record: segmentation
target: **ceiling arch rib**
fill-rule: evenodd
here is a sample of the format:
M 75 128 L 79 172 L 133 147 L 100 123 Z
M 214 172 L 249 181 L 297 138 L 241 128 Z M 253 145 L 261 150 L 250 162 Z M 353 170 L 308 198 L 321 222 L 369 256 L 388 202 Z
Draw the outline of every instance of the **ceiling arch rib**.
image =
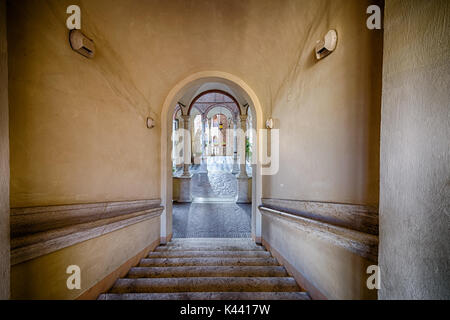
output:
M 217 115 L 221 114 L 225 116 L 228 119 L 232 119 L 234 118 L 234 114 L 227 108 L 221 108 L 218 106 L 209 110 L 207 114 L 207 118 L 212 118 Z
M 235 97 L 227 92 L 215 89 L 213 90 L 206 91 L 197 95 L 192 101 L 188 109 L 187 114 L 190 114 L 192 109 L 196 108 L 204 114 L 211 106 L 220 105 L 226 106 L 232 113 L 236 113 L 240 114 L 241 112 L 240 106 L 238 102 Z

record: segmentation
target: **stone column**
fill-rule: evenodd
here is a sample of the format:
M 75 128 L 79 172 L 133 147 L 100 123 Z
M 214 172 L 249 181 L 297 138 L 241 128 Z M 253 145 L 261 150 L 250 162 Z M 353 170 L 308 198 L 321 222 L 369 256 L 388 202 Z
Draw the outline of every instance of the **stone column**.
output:
M 232 174 L 237 174 L 239 173 L 238 154 L 238 149 L 237 144 L 238 146 L 237 135 L 237 116 L 234 116 L 233 119 L 233 164 Z
M 240 173 L 237 177 L 237 188 L 238 196 L 237 203 L 251 203 L 251 196 L 249 190 L 249 178 L 247 174 L 246 167 L 246 142 L 247 120 L 248 115 L 240 115 L 241 132 L 238 136 L 238 148 Z
M 205 147 L 206 141 L 206 124 L 207 120 L 206 115 L 203 114 L 202 117 L 202 136 L 201 140 L 202 146 L 202 160 L 203 162 L 206 158 L 207 157 L 206 152 L 206 145 Z
M 207 141 L 207 129 L 206 129 L 208 118 L 207 120 L 206 114 L 202 114 L 202 132 L 201 141 L 202 147 L 201 145 L 202 154 L 202 158 L 201 162 L 200 169 L 202 173 L 208 173 L 207 162 L 207 151 L 206 147 Z
M 208 144 L 208 155 L 211 156 L 212 156 L 212 120 L 210 117 L 208 120 L 209 139 Z
M 238 146 L 239 164 L 240 170 L 239 177 L 249 177 L 247 176 L 246 167 L 246 142 L 247 120 L 248 115 L 241 115 L 240 118 L 240 127 L 242 131 L 237 140 L 238 140 Z
M 210 155 L 212 156 L 214 155 L 214 151 L 213 134 L 212 130 L 213 128 L 213 118 L 211 118 L 209 119 L 210 135 Z
M 183 121 L 183 155 L 184 159 L 183 168 L 183 176 L 190 176 L 191 152 L 191 144 L 190 123 L 190 116 L 182 115 Z
M 191 186 L 192 176 L 190 172 L 191 156 L 190 117 L 191 116 L 182 115 L 183 121 L 183 156 L 184 160 L 183 167 L 183 173 L 180 177 L 175 177 L 173 183 L 174 183 L 173 187 L 174 197 L 177 202 L 183 203 L 187 203 L 192 202 Z

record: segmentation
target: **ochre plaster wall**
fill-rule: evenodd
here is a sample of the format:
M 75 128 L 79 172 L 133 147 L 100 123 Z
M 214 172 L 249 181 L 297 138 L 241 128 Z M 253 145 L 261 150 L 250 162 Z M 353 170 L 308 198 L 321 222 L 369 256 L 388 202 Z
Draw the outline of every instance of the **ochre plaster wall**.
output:
M 313 24 L 301 31 L 303 42 L 297 52 L 297 58 L 291 65 L 282 85 L 274 97 L 272 106 L 268 106 L 275 121 L 275 127 L 280 130 L 280 170 L 276 175 L 264 177 L 263 197 L 299 200 L 378 205 L 379 137 L 381 99 L 381 77 L 383 32 L 378 30 L 373 31 L 366 28 L 366 9 L 374 1 L 361 1 L 328 1 Z M 338 43 L 336 51 L 321 61 L 316 60 L 313 52 L 316 40 L 321 39 L 329 29 L 336 29 L 338 36 Z
M 283 222 L 275 220 L 269 217 L 263 216 L 263 226 L 262 235 L 263 239 L 269 243 L 271 248 L 277 250 L 302 277 L 308 281 L 308 285 L 313 287 L 310 291 L 312 298 L 319 299 L 325 298 L 330 299 L 377 299 L 377 291 L 368 289 L 366 285 L 367 277 L 366 271 L 368 266 L 372 265 L 375 263 L 319 237 L 315 234 L 301 231 Z M 320 294 L 315 294 L 312 290 L 317 290 Z M 304 280 L 302 284 L 307 289 Z
M 380 32 L 369 32 L 365 27 L 367 1 L 352 0 L 216 1 L 116 1 L 113 6 L 108 0 L 74 1 L 49 0 L 45 1 L 9 1 L 8 14 L 10 49 L 11 142 L 12 182 L 11 206 L 15 207 L 66 203 L 153 198 L 159 196 L 159 113 L 166 95 L 177 82 L 195 72 L 207 70 L 225 71 L 241 78 L 255 91 L 263 106 L 266 115 L 279 119 L 282 138 L 282 169 L 279 174 L 266 180 L 264 190 L 266 196 L 363 203 L 377 203 L 377 142 L 378 124 L 376 59 L 380 44 Z M 73 52 L 68 45 L 65 10 L 68 5 L 79 3 L 82 10 L 82 30 L 95 41 L 99 53 L 95 59 L 89 60 Z M 337 52 L 320 63 L 314 63 L 312 50 L 315 43 L 329 28 L 336 28 L 340 38 Z M 149 114 L 156 119 L 158 126 L 152 130 L 145 129 L 145 119 Z M 289 131 L 292 137 L 282 136 Z
M 95 10 L 83 10 L 82 21 L 83 30 L 95 40 L 99 52 L 95 59 L 89 60 L 71 50 L 68 41 L 68 31 L 65 25 L 67 6 L 79 1 L 10 1 L 8 8 L 9 39 L 11 40 L 9 65 L 11 69 L 10 77 L 11 183 L 11 207 L 19 207 L 75 203 L 149 199 L 159 198 L 159 133 L 159 126 L 151 130 L 146 128 L 146 117 L 151 116 L 158 119 L 159 115 L 157 109 L 141 91 L 137 89 L 123 60 L 131 56 L 120 57 L 113 47 L 124 47 L 123 42 L 110 43 L 102 34 L 109 36 L 115 33 L 110 27 L 114 23 L 99 23 Z
M 13 266 L 11 272 L 11 299 L 74 299 L 96 284 L 123 264 L 160 238 L 160 218 L 154 218 L 81 243 L 29 261 Z M 81 290 L 68 290 L 66 283 L 67 279 L 70 275 L 65 273 L 69 265 L 78 265 L 81 270 Z
M 276 126 L 280 131 L 280 169 L 277 175 L 263 177 L 263 197 L 296 200 L 317 201 L 377 206 L 379 194 L 379 140 L 381 100 L 381 85 L 383 32 L 366 28 L 366 10 L 369 5 L 377 3 L 383 9 L 383 1 L 330 1 L 323 4 L 319 18 L 302 31 L 304 40 L 299 49 L 297 59 L 293 61 L 289 73 L 274 97 L 270 109 Z M 264 217 L 262 225 L 262 237 L 290 263 L 313 286 L 327 299 L 377 299 L 377 292 L 366 288 L 366 267 L 375 263 L 304 232 Z M 315 41 L 321 38 L 330 29 L 335 29 L 339 37 L 336 51 L 321 61 L 316 61 L 313 53 Z
M 450 64 L 449 56 L 450 48 L 450 2 L 445 0 L 404 0 L 386 1 L 385 30 L 385 47 L 383 77 L 383 97 L 381 139 L 380 206 L 380 252 L 381 282 L 380 299 L 450 299 L 450 235 L 449 231 L 450 215 Z
M 348 0 L 256 0 L 208 1 L 184 0 L 162 1 L 58 0 L 38 1 L 8 1 L 8 26 L 10 82 L 11 186 L 11 207 L 159 198 L 160 194 L 160 111 L 167 94 L 176 83 L 196 72 L 211 70 L 227 72 L 240 78 L 254 90 L 261 103 L 265 117 L 273 116 L 279 125 L 281 137 L 281 170 L 277 175 L 265 178 L 263 182 L 264 197 L 369 204 L 378 204 L 379 78 L 382 34 L 378 31 L 368 31 L 365 26 L 366 8 L 372 1 Z M 68 31 L 65 26 L 67 5 L 80 4 L 82 11 L 82 30 L 96 42 L 97 58 L 89 60 L 73 52 L 68 45 Z M 320 63 L 314 63 L 312 51 L 316 41 L 331 28 L 337 29 L 339 36 L 338 50 Z M 149 115 L 156 119 L 157 127 L 149 131 L 145 126 L 145 118 Z M 49 265 L 31 261 L 33 273 Z M 60 256 L 51 262 L 58 265 L 66 264 L 66 257 Z M 310 260 L 312 264 L 324 264 L 323 257 Z M 270 238 L 278 245 L 279 231 Z M 13 281 L 19 277 L 19 269 L 15 268 Z M 20 281 L 16 292 L 24 292 Z M 85 250 L 76 246 L 72 250 Z

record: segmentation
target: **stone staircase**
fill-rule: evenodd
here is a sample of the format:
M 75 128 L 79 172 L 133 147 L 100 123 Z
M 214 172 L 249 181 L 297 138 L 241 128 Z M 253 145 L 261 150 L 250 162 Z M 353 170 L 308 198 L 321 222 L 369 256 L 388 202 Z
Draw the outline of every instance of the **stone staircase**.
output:
M 309 295 L 301 290 L 293 278 L 288 275 L 284 267 L 279 264 L 264 247 L 256 245 L 251 239 L 217 239 L 176 239 L 164 246 L 160 246 L 146 258 L 141 260 L 139 266 L 131 269 L 126 278 L 122 278 L 117 281 L 108 293 L 99 296 L 98 300 L 310 300 Z

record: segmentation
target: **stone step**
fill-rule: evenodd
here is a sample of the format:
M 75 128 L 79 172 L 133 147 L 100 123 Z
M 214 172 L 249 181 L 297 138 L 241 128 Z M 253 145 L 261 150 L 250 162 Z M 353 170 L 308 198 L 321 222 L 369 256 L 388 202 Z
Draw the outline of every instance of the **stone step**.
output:
M 194 278 L 157 278 L 121 279 L 117 280 L 110 293 L 162 293 L 185 292 L 298 292 L 300 289 L 293 278 L 289 277 L 199 277 Z
M 233 258 L 223 257 L 219 258 L 213 257 L 202 257 L 198 258 L 162 258 L 142 259 L 140 262 L 139 267 L 166 267 L 173 266 L 171 267 L 180 266 L 277 266 L 278 264 L 275 258 Z
M 271 254 L 267 251 L 163 251 L 161 252 L 151 252 L 148 256 L 148 258 L 177 258 L 200 257 L 227 257 L 242 258 L 246 257 L 265 258 L 270 258 Z
M 264 247 L 253 244 L 243 244 L 229 245 L 231 244 L 223 245 L 213 243 L 209 244 L 203 244 L 199 245 L 186 243 L 187 244 L 174 245 L 170 245 L 160 246 L 155 249 L 156 252 L 175 251 L 265 251 Z
M 172 239 L 169 243 L 175 244 L 186 243 L 234 243 L 232 244 L 241 243 L 256 243 L 250 238 L 174 238 L 176 239 Z
M 126 278 L 170 278 L 193 277 L 289 277 L 283 266 L 280 266 L 232 266 L 189 266 L 185 267 L 136 267 L 131 269 Z
M 178 242 L 193 241 L 191 242 L 198 241 L 218 241 L 216 242 L 223 241 L 253 241 L 252 238 L 215 238 L 201 237 L 199 238 L 173 238 L 172 237 L 171 242 L 175 243 Z
M 310 300 L 309 295 L 300 289 L 293 278 L 289 277 L 284 267 L 280 266 L 277 261 L 264 247 L 257 245 L 250 239 L 212 239 L 198 238 L 196 239 L 176 239 L 164 246 L 160 246 L 146 258 L 141 260 L 138 267 L 131 268 L 126 278 L 117 280 L 110 292 L 99 297 L 102 300 Z
M 138 293 L 116 294 L 104 294 L 100 295 L 99 300 L 310 300 L 309 295 L 305 292 L 184 292 L 182 293 Z
M 186 238 L 184 239 L 175 239 L 164 245 L 167 246 L 191 246 L 195 245 L 202 246 L 207 246 L 214 245 L 221 246 L 219 245 L 228 246 L 226 245 L 235 246 L 241 246 L 239 245 L 247 246 L 251 245 L 254 246 L 258 246 L 252 239 L 246 238 Z

